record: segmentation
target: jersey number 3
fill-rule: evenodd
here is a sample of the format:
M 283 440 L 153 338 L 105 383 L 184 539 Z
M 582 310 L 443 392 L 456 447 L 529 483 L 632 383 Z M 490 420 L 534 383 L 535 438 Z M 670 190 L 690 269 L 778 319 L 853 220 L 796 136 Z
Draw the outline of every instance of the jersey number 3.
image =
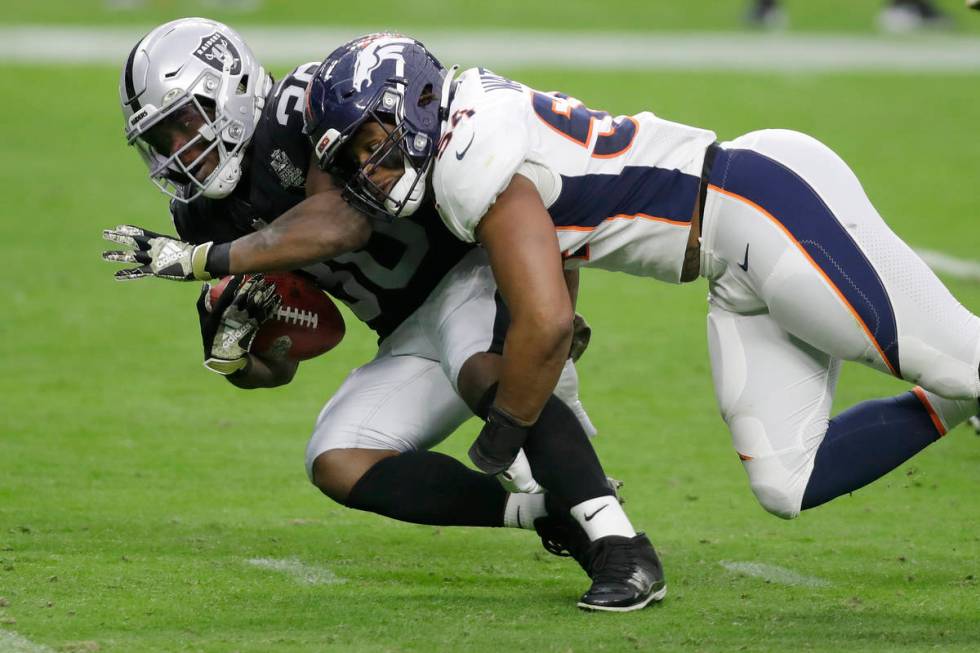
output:
M 621 155 L 629 149 L 635 137 L 638 127 L 636 121 L 630 116 L 621 116 L 615 119 L 605 112 L 588 109 L 580 101 L 561 94 L 548 94 L 535 92 L 533 96 L 533 108 L 538 117 L 547 125 L 561 135 L 585 148 L 592 146 L 591 157 L 596 158 L 613 158 Z M 593 132 L 597 123 L 600 129 L 593 142 Z

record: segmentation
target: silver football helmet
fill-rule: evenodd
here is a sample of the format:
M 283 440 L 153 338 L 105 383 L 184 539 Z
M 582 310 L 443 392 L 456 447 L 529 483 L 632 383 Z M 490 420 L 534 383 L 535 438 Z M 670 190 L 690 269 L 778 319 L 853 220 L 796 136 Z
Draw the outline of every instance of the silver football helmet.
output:
M 130 53 L 122 71 L 119 88 L 128 144 L 136 146 L 148 167 L 151 180 L 164 194 L 183 202 L 189 202 L 200 196 L 219 198 L 229 195 L 241 177 L 243 152 L 253 134 L 272 83 L 271 78 L 256 60 L 251 50 L 238 33 L 222 23 L 202 18 L 183 18 L 159 26 L 139 41 Z M 169 121 L 192 126 L 195 131 L 182 141 L 162 146 L 151 130 Z M 214 152 L 218 161 L 210 171 L 206 169 L 215 161 Z

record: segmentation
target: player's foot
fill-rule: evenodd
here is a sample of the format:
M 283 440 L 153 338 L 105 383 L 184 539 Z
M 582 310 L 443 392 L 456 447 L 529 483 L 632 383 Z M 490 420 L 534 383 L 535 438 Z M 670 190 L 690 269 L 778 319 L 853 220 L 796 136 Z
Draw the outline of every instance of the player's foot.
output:
M 534 527 L 539 536 L 546 551 L 560 557 L 573 557 L 587 574 L 591 575 L 587 563 L 587 554 L 591 543 L 586 533 L 579 524 L 569 513 L 558 506 L 550 494 L 545 495 L 545 504 L 549 515 L 534 520 Z M 606 480 L 620 505 L 625 502 L 619 491 L 625 484 L 621 481 L 607 476 Z
M 921 29 L 947 29 L 953 26 L 952 20 L 929 0 L 894 0 L 881 10 L 878 16 L 878 25 L 884 31 L 892 33 L 905 33 Z
M 966 0 L 966 5 L 968 8 L 980 10 L 980 0 Z
M 587 554 L 591 543 L 585 532 L 577 522 L 568 515 L 563 517 L 548 515 L 534 521 L 534 526 L 546 551 L 558 556 L 574 558 L 585 571 L 589 574 Z
M 774 0 L 755 0 L 745 14 L 745 22 L 749 27 L 767 30 L 776 30 L 785 29 L 788 24 L 788 19 L 787 15 L 781 6 Z
M 662 566 L 652 545 L 644 533 L 639 533 L 634 537 L 608 536 L 593 542 L 588 552 L 588 564 L 593 582 L 589 590 L 582 596 L 577 605 L 584 610 L 625 612 L 642 609 L 651 602 L 662 600 L 666 594 L 666 586 Z

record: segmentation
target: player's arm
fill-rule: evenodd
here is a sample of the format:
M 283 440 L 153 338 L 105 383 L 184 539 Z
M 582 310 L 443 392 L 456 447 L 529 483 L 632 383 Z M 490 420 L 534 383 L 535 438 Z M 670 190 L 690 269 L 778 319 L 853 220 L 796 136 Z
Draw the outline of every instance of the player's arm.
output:
M 589 346 L 592 328 L 581 314 L 575 311 L 573 325 L 573 333 L 568 357 L 576 363 Z M 579 287 L 579 279 L 580 273 L 578 269 L 564 271 L 564 277 L 573 310 L 576 310 Z
M 564 278 L 559 246 L 552 222 L 532 182 L 516 174 L 477 227 L 476 235 L 487 251 L 498 286 L 511 314 L 511 322 L 506 336 L 499 384 L 494 405 L 520 424 L 533 424 L 554 389 L 568 355 L 572 332 L 573 310 L 569 289 Z
M 564 278 L 569 295 L 573 310 L 575 310 L 577 305 L 577 300 L 579 288 L 580 273 L 578 269 L 572 270 L 563 270 Z
M 193 244 L 130 225 L 125 225 L 103 231 L 103 238 L 130 247 L 133 251 L 111 251 L 102 253 L 104 259 L 117 262 L 138 263 L 138 267 L 116 271 L 115 277 L 120 280 L 135 279 L 153 276 L 175 280 L 213 279 L 230 274 L 293 270 L 361 248 L 367 243 L 372 229 L 367 217 L 346 203 L 328 175 L 311 164 L 307 177 L 307 198 L 284 213 L 267 227 L 227 243 L 216 244 L 212 242 Z
M 370 223 L 365 215 L 350 206 L 344 199 L 328 173 L 321 170 L 315 163 L 311 163 L 306 180 L 307 198 L 287 211 L 266 227 L 230 243 L 228 253 L 228 273 L 233 274 L 279 270 L 293 270 L 359 249 L 367 243 L 371 233 Z

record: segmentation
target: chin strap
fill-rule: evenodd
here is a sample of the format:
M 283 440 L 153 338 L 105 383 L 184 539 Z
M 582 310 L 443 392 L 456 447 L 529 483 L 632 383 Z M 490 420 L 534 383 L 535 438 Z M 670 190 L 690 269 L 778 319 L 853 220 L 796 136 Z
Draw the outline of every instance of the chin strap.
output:
M 444 78 L 442 88 L 440 94 L 440 104 L 438 113 L 440 122 L 447 120 L 449 116 L 448 112 L 451 99 L 451 90 L 455 75 L 459 68 L 459 65 L 453 65 L 448 70 Z

